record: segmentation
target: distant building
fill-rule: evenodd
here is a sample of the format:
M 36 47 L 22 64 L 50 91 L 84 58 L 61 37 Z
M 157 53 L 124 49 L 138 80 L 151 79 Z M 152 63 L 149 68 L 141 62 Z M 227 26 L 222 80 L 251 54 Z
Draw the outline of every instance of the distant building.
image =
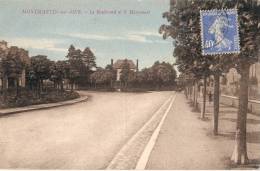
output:
M 111 66 L 112 66 L 115 71 L 116 69 L 116 81 L 120 81 L 121 72 L 123 68 L 124 64 L 124 62 L 127 62 L 129 66 L 130 70 L 134 71 L 135 72 L 139 71 L 138 70 L 138 60 L 136 60 L 136 64 L 133 64 L 135 63 L 131 60 L 127 59 L 121 59 L 117 60 L 114 64 L 113 61 L 113 59 L 111 59 Z

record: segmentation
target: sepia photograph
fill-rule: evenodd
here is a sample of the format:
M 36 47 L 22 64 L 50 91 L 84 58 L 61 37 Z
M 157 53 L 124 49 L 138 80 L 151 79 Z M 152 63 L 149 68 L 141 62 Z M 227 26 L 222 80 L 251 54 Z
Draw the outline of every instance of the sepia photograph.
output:
M 0 170 L 259 170 L 260 166 L 260 0 L 0 0 Z

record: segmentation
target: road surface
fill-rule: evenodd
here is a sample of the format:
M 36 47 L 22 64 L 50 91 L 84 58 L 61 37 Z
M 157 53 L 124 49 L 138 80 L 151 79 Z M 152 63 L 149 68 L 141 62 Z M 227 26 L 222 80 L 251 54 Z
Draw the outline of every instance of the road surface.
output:
M 90 96 L 89 101 L 68 106 L 11 115 L 0 118 L 0 168 L 3 169 L 17 168 L 22 169 L 104 169 L 120 149 L 134 133 L 143 126 L 160 106 L 170 97 L 171 92 L 128 93 L 110 93 L 82 92 Z

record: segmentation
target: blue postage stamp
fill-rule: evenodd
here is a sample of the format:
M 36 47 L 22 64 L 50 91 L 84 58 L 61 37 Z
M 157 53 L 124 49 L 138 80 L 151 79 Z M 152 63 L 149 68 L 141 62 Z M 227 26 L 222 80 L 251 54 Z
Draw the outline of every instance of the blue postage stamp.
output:
M 236 9 L 227 9 L 223 10 L 200 10 L 201 28 L 202 50 L 202 54 L 205 55 L 226 54 L 235 53 L 239 53 L 240 51 L 239 36 L 238 26 L 237 11 Z

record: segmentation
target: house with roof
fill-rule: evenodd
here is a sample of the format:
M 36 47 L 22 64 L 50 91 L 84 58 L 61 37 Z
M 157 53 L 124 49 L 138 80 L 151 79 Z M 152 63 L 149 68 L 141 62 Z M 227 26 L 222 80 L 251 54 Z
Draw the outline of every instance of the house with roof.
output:
M 126 61 L 128 65 L 130 70 L 135 71 L 133 72 L 137 72 L 138 70 L 138 61 L 137 59 L 135 64 L 132 60 L 126 59 L 121 59 L 117 60 L 114 64 L 113 61 L 113 59 L 111 59 L 111 65 L 116 72 L 116 81 L 120 81 L 121 72 L 125 64 Z

